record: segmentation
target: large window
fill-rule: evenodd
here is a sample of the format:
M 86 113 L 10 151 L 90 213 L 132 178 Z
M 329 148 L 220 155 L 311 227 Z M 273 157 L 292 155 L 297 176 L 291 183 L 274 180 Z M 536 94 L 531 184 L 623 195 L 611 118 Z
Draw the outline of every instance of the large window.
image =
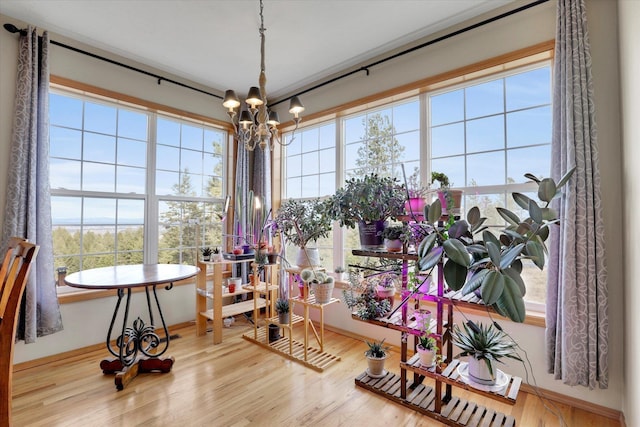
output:
M 520 214 L 525 215 L 512 201 L 510 194 L 515 191 L 531 194 L 536 188 L 523 177 L 526 172 L 540 177 L 549 175 L 551 131 L 551 95 L 550 62 L 545 62 L 474 80 L 466 79 L 464 83 L 423 93 L 373 109 L 366 109 L 356 114 L 335 119 L 335 126 L 340 130 L 336 143 L 335 171 L 339 186 L 345 179 L 373 172 L 428 186 L 432 170 L 448 174 L 453 187 L 465 190 L 463 211 L 477 205 L 495 228 L 504 225 L 494 207 L 504 205 Z M 294 151 L 286 149 L 287 175 L 285 193 L 287 197 L 309 197 L 319 193 L 309 182 L 291 175 L 290 169 L 306 171 L 307 167 L 299 156 L 308 149 L 302 139 Z M 357 230 L 334 230 L 334 266 L 351 263 L 351 248 L 359 247 Z M 531 266 L 524 274 L 528 289 L 526 299 L 531 308 L 544 303 L 546 284 L 545 274 Z
M 202 123 L 149 111 L 143 108 L 55 88 L 50 92 L 50 173 L 55 267 L 71 273 L 79 270 L 104 266 L 148 262 L 195 263 L 197 230 L 199 245 L 220 245 L 221 235 L 219 216 L 223 196 L 223 165 L 226 131 Z

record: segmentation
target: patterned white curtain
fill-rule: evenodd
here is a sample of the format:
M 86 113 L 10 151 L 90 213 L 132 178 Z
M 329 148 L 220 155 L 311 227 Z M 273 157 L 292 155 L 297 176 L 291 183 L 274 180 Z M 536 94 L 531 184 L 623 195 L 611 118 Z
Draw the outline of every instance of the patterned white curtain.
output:
M 12 139 L 11 143 L 2 239 L 2 247 L 6 247 L 9 237 L 20 236 L 41 246 L 25 289 L 17 333 L 17 338 L 33 344 L 37 337 L 54 333 L 63 329 L 54 280 L 49 177 L 48 95 L 49 77 L 48 57 L 49 41 L 47 31 L 39 39 L 36 28 L 29 26 L 28 30 L 23 30 L 20 36 L 17 80 Z
M 607 276 L 605 266 L 604 227 L 602 218 L 601 197 L 590 54 L 584 0 L 558 0 L 554 77 L 552 163 L 552 176 L 557 180 L 575 164 L 576 169 L 567 186 L 563 188 L 565 194 L 555 205 L 562 219 L 559 227 L 551 227 L 549 268 L 546 322 L 548 370 L 566 384 L 605 388 L 608 386 L 608 315 Z

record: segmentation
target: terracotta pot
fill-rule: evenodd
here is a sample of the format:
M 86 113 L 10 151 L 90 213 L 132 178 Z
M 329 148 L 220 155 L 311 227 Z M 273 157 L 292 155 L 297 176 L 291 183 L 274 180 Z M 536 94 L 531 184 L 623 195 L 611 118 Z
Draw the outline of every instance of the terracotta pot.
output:
M 372 377 L 382 377 L 385 373 L 384 368 L 386 356 L 382 358 L 378 358 L 367 356 L 368 365 L 367 374 Z

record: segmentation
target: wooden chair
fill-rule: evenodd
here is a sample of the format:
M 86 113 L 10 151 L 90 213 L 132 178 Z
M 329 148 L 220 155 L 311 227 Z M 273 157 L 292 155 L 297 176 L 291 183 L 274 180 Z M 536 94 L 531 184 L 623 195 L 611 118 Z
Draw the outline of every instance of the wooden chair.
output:
M 0 273 L 1 284 L 0 289 L 0 427 L 10 426 L 12 395 L 13 354 L 19 308 L 22 296 L 28 277 L 32 261 L 36 258 L 39 247 L 20 238 L 14 237 L 10 239 L 9 246 L 4 258 Z

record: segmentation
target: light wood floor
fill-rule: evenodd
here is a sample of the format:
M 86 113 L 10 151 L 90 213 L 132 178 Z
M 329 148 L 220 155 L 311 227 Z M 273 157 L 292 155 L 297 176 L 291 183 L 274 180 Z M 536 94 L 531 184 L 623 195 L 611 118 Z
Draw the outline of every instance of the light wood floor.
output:
M 98 364 L 107 354 L 106 350 L 96 351 L 43 366 L 20 370 L 14 374 L 13 426 L 309 426 L 437 426 L 441 424 L 354 385 L 354 378 L 367 368 L 363 353 L 367 346 L 363 342 L 331 332 L 326 332 L 327 346 L 324 350 L 343 358 L 321 374 L 242 339 L 241 335 L 251 327 L 239 317 L 231 328 L 224 328 L 224 342 L 213 347 L 211 335 L 195 337 L 195 326 L 170 331 L 181 336 L 173 341 L 168 353 L 174 356 L 176 361 L 170 374 L 151 373 L 139 375 L 124 391 L 116 391 L 113 376 L 102 374 Z M 560 421 L 544 409 L 542 402 L 535 396 L 521 392 L 516 405 L 512 406 L 456 389 L 456 394 L 515 417 L 519 426 L 561 426 Z M 621 424 L 617 421 L 557 403 L 567 426 L 617 427 Z M 399 355 L 394 352 L 386 367 L 398 367 Z

